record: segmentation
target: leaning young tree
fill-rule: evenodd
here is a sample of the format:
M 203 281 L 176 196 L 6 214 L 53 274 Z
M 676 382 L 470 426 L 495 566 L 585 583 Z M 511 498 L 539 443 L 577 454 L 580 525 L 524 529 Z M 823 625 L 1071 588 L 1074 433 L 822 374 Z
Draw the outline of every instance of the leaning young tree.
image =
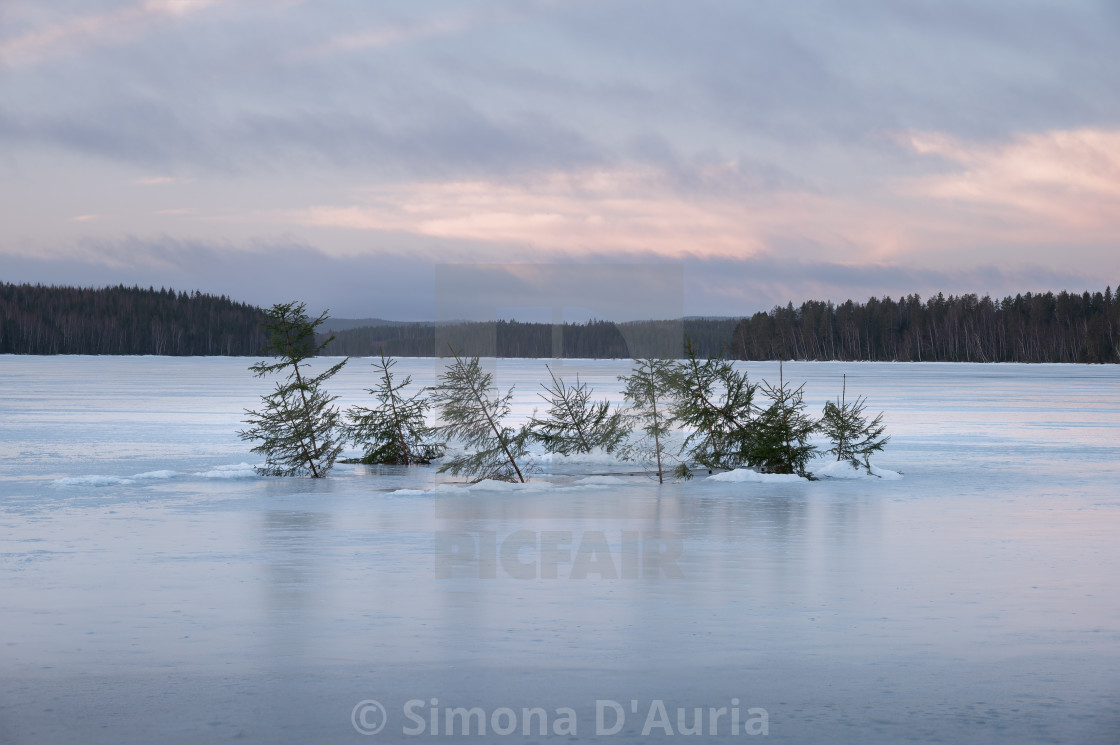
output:
M 564 455 L 575 453 L 590 453 L 595 447 L 612 454 L 627 437 L 629 430 L 625 425 L 621 411 L 613 410 L 608 401 L 591 402 L 591 392 L 586 383 L 581 383 L 577 373 L 575 385 L 568 385 L 546 365 L 552 383 L 542 383 L 545 393 L 537 394 L 549 405 L 547 416 L 541 420 L 533 416 L 530 422 L 532 436 L 543 444 L 547 451 Z
M 750 383 L 746 371 L 736 371 L 732 362 L 716 357 L 699 360 L 690 339 L 685 342 L 686 358 L 674 364 L 668 378 L 676 399 L 671 414 L 672 422 L 690 430 L 679 451 L 693 463 L 707 469 L 732 469 L 751 464 L 750 460 L 754 437 L 754 396 L 758 386 Z M 687 464 L 683 464 L 678 470 L 682 476 L 691 476 Z
M 491 374 L 483 372 L 477 355 L 466 362 L 451 348 L 454 360 L 438 377 L 438 383 L 433 389 L 432 401 L 439 410 L 442 423 L 438 431 L 450 439 L 457 439 L 468 449 L 465 454 L 448 459 L 438 471 L 471 476 L 475 481 L 490 479 L 525 482 L 525 478 L 521 463 L 527 456 L 528 427 L 512 428 L 502 423 L 510 413 L 513 387 L 501 395 L 494 388 Z
M 275 374 L 285 374 L 283 381 L 277 382 L 273 393 L 261 397 L 263 407 L 258 411 L 246 410 L 248 429 L 238 432 L 243 440 L 260 442 L 251 451 L 265 455 L 265 466 L 256 468 L 261 475 L 323 477 L 331 469 L 342 447 L 338 408 L 331 405 L 337 397 L 328 395 L 322 385 L 340 370 L 348 360 L 344 360 L 318 375 L 309 375 L 307 360 L 315 356 L 331 339 L 315 344 L 316 329 L 327 317 L 326 311 L 315 319 L 309 319 L 304 303 L 276 304 L 265 312 L 264 327 L 270 337 L 261 352 L 275 358 L 275 362 L 261 361 L 248 368 L 258 377 Z
M 796 388 L 784 382 L 784 374 L 780 364 L 780 378 L 777 387 L 763 381 L 762 390 L 771 403 L 756 420 L 756 433 L 752 449 L 751 460 L 763 473 L 795 474 L 805 477 L 811 477 L 806 468 L 808 462 L 816 452 L 816 448 L 809 443 L 809 438 L 817 428 L 817 423 L 805 413 L 805 404 L 803 398 L 804 384 Z
M 417 465 L 430 463 L 443 455 L 443 445 L 435 440 L 435 430 L 427 424 L 426 417 L 431 404 L 424 396 L 426 389 L 422 388 L 406 396 L 405 389 L 411 385 L 411 375 L 399 380 L 391 371 L 397 361 L 382 354 L 379 360 L 372 363 L 377 372 L 377 384 L 367 391 L 378 401 L 373 408 L 354 406 L 346 411 L 350 423 L 345 426 L 345 432 L 349 440 L 363 449 L 364 453 L 358 462 L 369 464 Z
M 843 378 L 842 395 L 836 402 L 826 402 L 819 428 L 832 441 L 832 447 L 826 452 L 837 455 L 837 461 L 846 461 L 856 468 L 863 466 L 870 475 L 871 471 L 869 459 L 872 454 L 882 450 L 891 437 L 884 435 L 886 426 L 882 424 L 883 414 L 881 413 L 869 421 L 865 414 L 866 400 L 863 396 L 852 402 L 846 402 L 846 374 Z
M 634 452 L 641 454 L 648 460 L 656 465 L 656 473 L 659 483 L 664 483 L 664 463 L 668 456 L 665 440 L 669 432 L 672 388 L 669 382 L 673 364 L 670 360 L 648 358 L 633 361 L 631 375 L 618 377 L 625 384 L 624 397 L 630 407 L 630 416 L 636 427 L 644 436 L 633 448 Z

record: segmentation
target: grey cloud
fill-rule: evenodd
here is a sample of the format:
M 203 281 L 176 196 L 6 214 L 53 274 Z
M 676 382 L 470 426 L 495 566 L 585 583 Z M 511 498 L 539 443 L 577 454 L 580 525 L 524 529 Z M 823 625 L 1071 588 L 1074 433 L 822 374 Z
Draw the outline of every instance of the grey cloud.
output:
M 279 302 L 301 300 L 317 312 L 328 309 L 337 317 L 368 317 L 367 308 L 386 309 L 384 317 L 404 320 L 433 318 L 433 264 L 417 261 L 403 252 L 349 259 L 336 259 L 310 246 L 279 241 L 261 240 L 249 248 L 164 238 L 145 240 L 134 238 L 86 243 L 75 256 L 57 259 L 5 256 L 4 281 L 87 286 L 124 285 L 154 286 L 227 295 L 234 299 L 266 307 Z
M 763 134 L 784 142 L 847 141 L 876 128 L 940 128 L 966 136 L 994 136 L 1014 130 L 1075 126 L 1087 119 L 1116 122 L 1120 115 L 1120 100 L 1110 93 L 1112 71 L 1120 59 L 1116 22 L 1099 2 L 1042 3 L 950 1 L 910 3 L 870 1 L 838 3 L 814 0 L 784 3 L 614 3 L 586 9 L 572 21 L 574 33 L 591 35 L 598 49 L 609 49 L 617 28 L 627 27 L 626 47 L 618 47 L 618 56 L 645 59 L 664 81 L 663 113 L 671 118 L 673 109 L 730 129 Z
M 850 265 L 824 261 L 810 262 L 763 257 L 738 261 L 718 260 L 690 262 L 686 264 L 686 286 L 690 288 L 689 306 L 695 314 L 731 315 L 748 314 L 792 302 L 795 306 L 806 300 L 827 300 L 838 303 L 850 299 L 861 301 L 873 296 L 897 298 L 916 293 L 924 298 L 940 293 L 950 294 L 974 293 L 996 297 L 1022 292 L 1103 290 L 1104 282 L 1088 273 L 1060 272 L 1037 266 L 1006 268 L 988 264 L 953 270 L 936 269 L 895 264 Z
M 133 284 L 217 293 L 263 306 L 298 298 L 317 312 L 328 308 L 335 317 L 378 317 L 400 320 L 455 318 L 540 320 L 554 306 L 562 306 L 578 316 L 584 310 L 621 321 L 658 314 L 738 316 L 810 299 L 838 301 L 888 296 L 974 293 L 998 296 L 1028 291 L 1097 290 L 1120 281 L 1072 271 L 1063 273 L 1032 266 L 1009 268 L 985 264 L 966 269 L 942 270 L 894 264 L 847 265 L 826 261 L 811 262 L 769 256 L 739 259 L 702 259 L 690 257 L 678 262 L 654 256 L 635 256 L 622 263 L 612 254 L 570 260 L 558 255 L 553 262 L 537 264 L 445 264 L 431 258 L 431 245 L 421 252 L 406 246 L 360 257 L 334 258 L 309 245 L 263 239 L 248 247 L 159 239 L 129 239 L 85 245 L 79 258 L 53 259 L 8 257 L 3 280 L 83 285 Z
M 1120 64 L 1116 17 L 1101 3 L 932 2 L 900 3 L 866 0 L 854 2 L 737 3 L 710 0 L 693 3 L 651 2 L 536 4 L 523 13 L 504 2 L 487 5 L 501 22 L 419 42 L 300 60 L 294 52 L 354 30 L 420 22 L 433 6 L 344 4 L 331 13 L 314 3 L 277 11 L 256 3 L 207 23 L 162 24 L 145 37 L 9 73 L 0 87 L 6 101 L 0 135 L 9 147 L 31 142 L 132 164 L 253 173 L 311 164 L 362 171 L 378 177 L 456 177 L 610 163 L 625 157 L 689 160 L 701 153 L 744 162 L 743 182 L 716 188 L 768 188 L 802 178 L 791 174 L 813 166 L 813 147 L 822 142 L 864 153 L 890 148 L 868 133 L 895 128 L 940 129 L 967 136 L 999 136 L 1017 130 L 1118 122 L 1120 110 L 1112 73 Z M 757 138 L 803 152 L 804 163 L 766 166 Z M 687 168 L 679 179 L 689 187 Z
M 440 13 L 463 13 L 461 3 L 367 2 L 276 4 L 257 0 L 193 14 L 189 22 L 156 24 L 115 44 L 91 45 L 33 66 L 6 68 L 0 80 L 0 160 L 15 187 L 65 203 L 65 180 L 75 170 L 84 184 L 132 182 L 138 175 L 166 174 L 195 180 L 166 207 L 191 207 L 190 187 L 228 194 L 228 211 L 257 213 L 331 203 L 365 185 L 391 190 L 393 180 L 474 178 L 513 181 L 538 171 L 641 165 L 681 193 L 727 197 L 790 190 L 860 195 L 940 165 L 900 150 L 887 135 L 894 128 L 933 129 L 968 138 L 1004 138 L 1021 131 L 1120 125 L 1114 70 L 1120 69 L 1120 12 L 1105 0 L 879 0 L 767 2 L 632 0 L 545 3 L 485 2 L 471 5 L 478 18 L 458 31 L 335 55 L 299 55 L 340 35 L 388 26 L 421 27 Z M 432 316 L 432 263 L 404 258 L 423 238 L 370 237 L 371 257 L 342 260 L 282 239 L 233 248 L 170 238 L 84 245 L 95 258 L 74 264 L 4 257 L 5 273 L 36 280 L 187 285 L 265 303 L 297 295 L 347 315 Z M 822 261 L 799 263 L 795 257 L 823 253 L 773 239 L 777 257 L 736 261 L 686 259 L 686 313 L 742 313 L 801 299 L 904 292 L 1003 291 L 1083 284 L 1093 276 L 997 267 L 942 272 L 889 265 L 853 268 Z M 76 228 L 44 203 L 42 222 L 13 216 L 10 236 L 34 230 L 44 245 L 68 241 Z M 46 15 L 61 21 L 90 11 L 88 4 L 49 5 Z M 90 221 L 81 230 L 119 230 Z M 90 165 L 89 156 L 123 168 Z M 987 255 L 1014 255 L 1006 245 Z

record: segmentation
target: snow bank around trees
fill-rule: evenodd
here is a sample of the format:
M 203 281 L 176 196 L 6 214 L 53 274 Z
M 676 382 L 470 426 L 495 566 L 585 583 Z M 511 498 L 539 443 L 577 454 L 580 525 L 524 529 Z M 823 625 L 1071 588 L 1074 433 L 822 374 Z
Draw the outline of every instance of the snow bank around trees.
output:
M 870 479 L 897 480 L 902 478 L 901 473 L 881 468 L 871 464 L 869 474 L 865 468 L 856 468 L 846 461 L 833 461 L 825 463 L 814 463 L 810 469 L 814 476 L 820 478 L 843 479 Z
M 258 476 L 254 466 L 243 462 L 239 464 L 219 466 L 211 470 L 194 474 L 195 476 L 210 479 L 238 479 L 257 478 Z
M 844 479 L 848 480 L 867 479 L 897 480 L 903 478 L 900 473 L 871 465 L 871 474 L 862 468 L 855 468 L 848 462 L 829 460 L 824 461 L 819 460 L 810 463 L 809 472 L 818 479 Z M 768 483 L 805 481 L 805 479 L 795 474 L 765 474 L 746 468 L 732 470 L 707 477 L 708 481 L 742 483 Z
M 802 477 L 795 474 L 765 474 L 750 469 L 742 468 L 712 475 L 707 477 L 708 481 L 739 483 L 769 483 L 805 481 Z

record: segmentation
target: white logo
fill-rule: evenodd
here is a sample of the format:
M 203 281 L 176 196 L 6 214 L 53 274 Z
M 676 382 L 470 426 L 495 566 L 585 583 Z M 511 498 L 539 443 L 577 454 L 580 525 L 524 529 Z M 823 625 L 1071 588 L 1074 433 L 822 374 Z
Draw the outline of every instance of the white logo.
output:
M 387 722 L 387 713 L 384 707 L 376 700 L 365 700 L 358 703 L 352 711 L 352 724 L 357 732 L 364 735 L 375 735 L 383 729 Z

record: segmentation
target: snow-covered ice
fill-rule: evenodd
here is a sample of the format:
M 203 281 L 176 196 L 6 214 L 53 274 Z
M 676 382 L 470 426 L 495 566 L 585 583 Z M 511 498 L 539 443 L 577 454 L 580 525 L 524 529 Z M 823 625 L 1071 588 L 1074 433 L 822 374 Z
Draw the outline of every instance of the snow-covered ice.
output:
M 778 474 L 762 473 L 746 468 L 741 468 L 719 473 L 707 477 L 709 481 L 728 483 L 785 483 L 802 481 L 804 477 L 794 474 Z
M 827 460 L 822 462 L 819 458 L 811 464 L 810 470 L 813 475 L 820 478 L 847 479 L 872 479 L 876 478 L 894 480 L 902 478 L 902 474 L 871 464 L 870 470 L 861 467 L 857 468 L 846 461 Z
M 411 742 L 402 708 L 409 698 L 451 707 L 575 709 L 579 741 L 642 742 L 643 717 L 654 699 L 669 708 L 714 707 L 766 708 L 770 734 L 750 740 L 784 743 L 1116 743 L 1120 716 L 1120 366 L 785 363 L 786 379 L 803 382 L 813 411 L 835 396 L 846 372 L 849 394 L 867 395 L 871 412 L 883 411 L 892 443 L 875 460 L 876 476 L 816 459 L 817 482 L 726 474 L 658 485 L 645 467 L 604 456 L 553 459 L 537 452 L 530 484 L 464 484 L 433 469 L 339 465 L 326 480 L 262 478 L 252 470 L 259 459 L 236 435 L 244 410 L 269 388 L 238 359 L 0 357 L 0 743 Z M 517 383 L 515 417 L 530 417 L 546 361 L 498 361 L 498 384 Z M 624 361 L 565 361 L 552 367 L 617 401 Z M 370 366 L 356 359 L 331 381 L 343 407 L 364 402 Z M 370 698 L 384 704 L 390 721 L 376 738 L 358 735 L 351 720 L 356 704 Z M 617 735 L 595 736 L 595 700 L 622 701 L 628 718 Z M 431 384 L 435 360 L 401 360 L 397 371 Z M 777 377 L 777 364 L 749 364 L 752 379 Z M 436 738 L 462 743 L 541 738 L 481 736 Z M 741 741 L 724 727 L 711 741 Z

